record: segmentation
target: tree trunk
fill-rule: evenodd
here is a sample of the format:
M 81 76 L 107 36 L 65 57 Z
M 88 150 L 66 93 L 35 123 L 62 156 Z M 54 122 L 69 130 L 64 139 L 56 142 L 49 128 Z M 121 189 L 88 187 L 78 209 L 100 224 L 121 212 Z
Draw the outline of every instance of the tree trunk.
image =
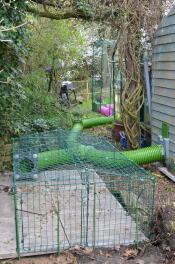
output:
M 125 57 L 126 77 L 126 81 L 122 96 L 122 117 L 125 129 L 126 136 L 129 144 L 130 149 L 135 149 L 139 147 L 140 131 L 139 121 L 139 117 L 138 115 L 140 111 L 139 111 L 142 104 L 142 99 L 143 93 L 140 81 L 140 66 L 136 61 L 132 53 L 131 54 L 131 50 L 133 51 L 132 47 L 132 43 L 131 43 L 125 47 Z

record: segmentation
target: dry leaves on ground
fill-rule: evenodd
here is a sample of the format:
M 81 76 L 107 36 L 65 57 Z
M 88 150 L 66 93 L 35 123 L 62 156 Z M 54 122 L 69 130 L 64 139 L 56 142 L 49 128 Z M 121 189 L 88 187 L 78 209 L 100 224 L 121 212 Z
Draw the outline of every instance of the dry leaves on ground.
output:
M 128 260 L 129 259 L 131 259 L 137 256 L 138 254 L 138 250 L 136 249 L 129 249 L 125 251 L 122 255 L 122 257 Z

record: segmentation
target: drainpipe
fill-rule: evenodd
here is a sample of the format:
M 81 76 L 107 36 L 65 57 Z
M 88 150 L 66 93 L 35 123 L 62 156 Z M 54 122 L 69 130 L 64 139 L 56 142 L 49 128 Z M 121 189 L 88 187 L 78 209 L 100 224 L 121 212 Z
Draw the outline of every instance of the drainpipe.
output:
M 144 74 L 146 86 L 147 96 L 148 100 L 148 104 L 149 118 L 151 124 L 152 109 L 151 96 L 151 87 L 150 82 L 149 69 L 148 64 L 149 60 L 148 57 L 144 57 L 143 61 L 144 65 Z
M 115 100 L 115 86 L 114 88 L 115 82 L 115 52 L 113 52 L 112 57 L 112 85 L 113 99 L 114 107 L 113 112 L 114 110 L 113 116 L 114 114 L 114 120 L 115 118 L 116 113 Z

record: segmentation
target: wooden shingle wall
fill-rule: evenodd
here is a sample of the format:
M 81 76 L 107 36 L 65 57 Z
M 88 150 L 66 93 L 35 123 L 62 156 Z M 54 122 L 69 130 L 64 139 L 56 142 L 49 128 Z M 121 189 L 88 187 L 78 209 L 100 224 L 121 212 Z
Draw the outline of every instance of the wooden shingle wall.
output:
M 152 143 L 157 145 L 158 141 L 158 137 L 161 133 L 162 122 L 168 123 L 170 127 L 170 154 L 171 158 L 175 159 L 175 6 L 163 20 L 158 29 L 154 41 L 153 55 L 152 62 L 152 99 Z

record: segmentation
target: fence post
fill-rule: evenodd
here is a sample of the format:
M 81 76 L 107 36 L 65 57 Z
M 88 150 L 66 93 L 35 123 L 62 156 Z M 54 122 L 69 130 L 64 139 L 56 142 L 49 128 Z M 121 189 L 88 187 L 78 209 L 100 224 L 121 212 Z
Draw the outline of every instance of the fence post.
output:
M 60 254 L 60 228 L 59 224 L 60 220 L 60 204 L 58 200 L 57 202 L 57 245 L 58 243 L 57 248 L 57 256 L 61 255 Z
M 86 88 L 87 98 L 87 102 L 89 99 L 89 85 L 87 80 L 86 83 Z
M 14 203 L 15 217 L 15 221 L 16 237 L 16 250 L 18 258 L 19 260 L 20 258 L 20 245 L 19 230 L 19 222 L 18 218 L 17 203 L 17 199 L 16 194 L 17 196 L 17 191 L 15 179 L 14 177 L 16 176 L 13 176 L 13 185 L 14 191 L 13 196 L 14 194 Z
M 95 248 L 96 233 L 96 183 L 94 183 L 94 196 L 93 211 L 93 248 Z

